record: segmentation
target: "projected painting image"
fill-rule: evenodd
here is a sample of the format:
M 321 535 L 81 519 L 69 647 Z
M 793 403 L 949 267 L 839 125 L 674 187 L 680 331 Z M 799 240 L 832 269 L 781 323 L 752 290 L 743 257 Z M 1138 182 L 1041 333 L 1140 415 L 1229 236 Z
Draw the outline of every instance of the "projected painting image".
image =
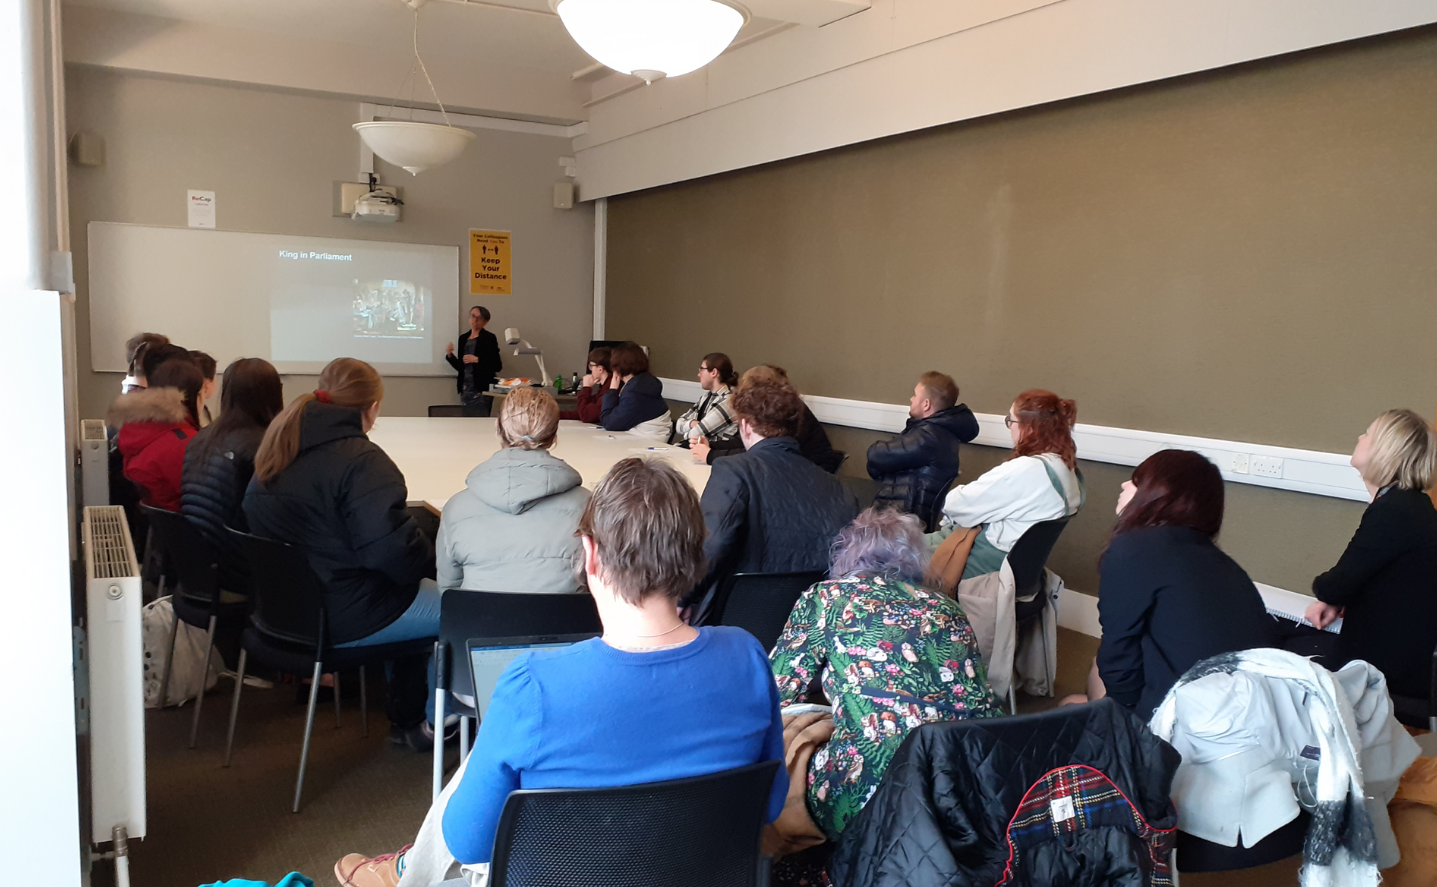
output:
M 431 313 L 430 295 L 426 288 L 411 281 L 394 279 L 356 280 L 352 306 L 353 329 L 355 337 L 420 338 L 425 336 Z

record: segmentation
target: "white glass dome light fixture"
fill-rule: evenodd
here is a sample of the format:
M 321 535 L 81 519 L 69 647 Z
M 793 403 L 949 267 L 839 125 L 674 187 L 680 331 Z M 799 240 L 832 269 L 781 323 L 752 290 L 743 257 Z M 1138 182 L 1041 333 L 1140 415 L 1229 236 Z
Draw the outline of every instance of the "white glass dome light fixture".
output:
M 426 0 L 403 0 L 414 12 L 413 42 L 414 60 L 405 79 L 401 84 L 395 102 L 396 106 L 405 86 L 414 76 L 416 68 L 422 73 L 445 121 L 444 125 L 412 121 L 372 121 L 353 124 L 364 144 L 380 158 L 415 175 L 424 170 L 445 164 L 457 158 L 475 138 L 474 132 L 450 125 L 449 118 L 423 63 L 418 46 L 418 10 Z
M 648 83 L 662 78 L 684 75 L 707 65 L 727 48 L 750 17 L 746 8 L 731 0 L 549 0 L 567 30 L 583 50 L 599 62 L 615 70 L 640 77 Z

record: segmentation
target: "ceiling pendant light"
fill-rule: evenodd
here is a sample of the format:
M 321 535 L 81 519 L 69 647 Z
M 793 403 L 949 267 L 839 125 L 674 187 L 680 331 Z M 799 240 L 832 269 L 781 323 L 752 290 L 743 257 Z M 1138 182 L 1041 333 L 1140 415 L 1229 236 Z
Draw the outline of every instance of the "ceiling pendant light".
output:
M 658 79 L 686 74 L 708 64 L 728 47 L 749 17 L 746 9 L 732 0 L 549 0 L 566 28 L 582 49 L 599 62 L 622 73 L 635 75 L 650 83 Z
M 473 132 L 450 125 L 448 116 L 420 56 L 418 46 L 418 9 L 425 0 L 405 0 L 414 10 L 413 44 L 414 60 L 396 96 L 395 105 L 417 69 L 422 73 L 445 121 L 443 125 L 411 121 L 372 121 L 352 124 L 365 145 L 383 160 L 401 167 L 412 174 L 453 161 L 476 138 Z M 412 114 L 412 95 L 410 109 Z

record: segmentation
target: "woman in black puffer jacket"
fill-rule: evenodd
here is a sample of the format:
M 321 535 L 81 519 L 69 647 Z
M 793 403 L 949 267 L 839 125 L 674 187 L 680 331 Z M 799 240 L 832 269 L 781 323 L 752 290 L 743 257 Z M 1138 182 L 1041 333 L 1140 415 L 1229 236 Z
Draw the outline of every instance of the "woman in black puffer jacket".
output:
M 199 432 L 187 447 L 182 471 L 181 509 L 219 553 L 220 585 L 224 590 L 247 595 L 249 588 L 249 568 L 236 539 L 226 529 L 249 530 L 242 507 L 245 491 L 254 472 L 254 458 L 268 425 L 283 408 L 282 382 L 273 365 L 260 358 L 242 358 L 231 363 L 224 371 L 220 418 Z
M 353 358 L 337 358 L 321 371 L 318 390 L 297 396 L 272 422 L 255 457 L 255 472 L 245 495 L 244 510 L 253 534 L 301 548 L 324 587 L 329 629 L 334 646 L 377 646 L 438 636 L 440 592 L 434 580 L 435 550 L 406 509 L 408 493 L 401 471 L 381 448 L 366 437 L 379 414 L 385 386 L 371 365 Z M 392 725 L 391 740 L 422 752 L 432 747 L 432 732 L 425 724 L 427 654 L 395 659 L 386 710 Z

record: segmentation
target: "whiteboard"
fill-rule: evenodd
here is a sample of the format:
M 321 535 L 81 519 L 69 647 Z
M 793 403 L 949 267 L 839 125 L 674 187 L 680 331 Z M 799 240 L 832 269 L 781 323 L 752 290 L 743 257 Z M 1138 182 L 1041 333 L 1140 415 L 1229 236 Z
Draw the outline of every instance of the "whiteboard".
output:
M 334 357 L 359 357 L 387 375 L 452 375 L 444 359 L 444 346 L 458 315 L 459 247 L 94 222 L 88 224 L 91 360 L 94 371 L 126 372 L 124 342 L 140 331 L 163 333 L 180 346 L 210 353 L 222 368 L 238 357 L 263 357 L 283 373 L 317 373 Z

